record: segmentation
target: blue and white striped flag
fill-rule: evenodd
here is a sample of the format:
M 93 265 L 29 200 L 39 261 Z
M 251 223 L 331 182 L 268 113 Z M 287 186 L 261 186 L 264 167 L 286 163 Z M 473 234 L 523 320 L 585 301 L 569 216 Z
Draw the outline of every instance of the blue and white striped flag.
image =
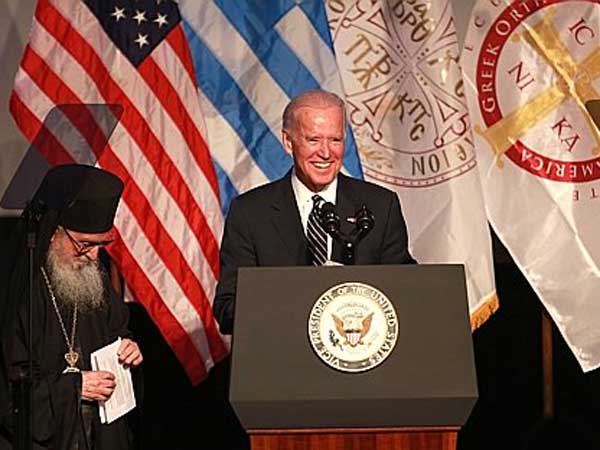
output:
M 494 283 L 490 239 L 486 220 L 458 58 L 458 48 L 450 0 L 439 0 L 426 9 L 416 2 L 288 0 L 210 1 L 180 0 L 179 4 L 193 56 L 206 126 L 205 135 L 218 172 L 223 214 L 227 211 L 231 199 L 240 193 L 283 176 L 292 165 L 292 158 L 284 151 L 280 138 L 282 112 L 291 98 L 309 89 L 321 88 L 336 93 L 347 102 L 348 129 L 344 167 L 346 173 L 384 185 L 399 193 L 409 232 L 411 253 L 421 263 L 465 263 L 472 328 L 481 325 L 498 306 Z
M 280 132 L 282 112 L 290 99 L 306 90 L 320 88 L 334 92 L 343 98 L 344 94 L 329 32 L 324 4 L 316 1 L 250 1 L 219 0 L 215 1 L 180 1 L 180 8 L 185 24 L 185 31 L 192 51 L 206 124 L 206 134 L 218 174 L 223 212 L 227 211 L 230 201 L 238 194 L 258 185 L 280 178 L 292 167 L 292 158 L 283 148 Z M 348 131 L 344 164 L 345 173 L 357 177 L 363 177 L 353 134 Z

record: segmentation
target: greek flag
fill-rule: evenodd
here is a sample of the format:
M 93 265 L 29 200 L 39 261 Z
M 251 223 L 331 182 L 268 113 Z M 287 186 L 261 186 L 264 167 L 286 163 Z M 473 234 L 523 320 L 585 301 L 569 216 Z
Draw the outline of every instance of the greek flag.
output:
M 472 328 L 477 328 L 499 307 L 494 282 L 490 239 L 469 125 L 467 107 L 461 94 L 462 79 L 458 56 L 459 49 L 449 0 L 434 3 L 425 11 L 418 2 L 398 2 L 393 6 L 387 1 L 355 2 L 308 0 L 217 0 L 211 1 L 181 0 L 179 4 L 186 34 L 191 49 L 205 125 L 204 133 L 218 174 L 222 212 L 226 214 L 230 201 L 240 193 L 283 176 L 293 164 L 283 147 L 280 136 L 282 112 L 290 99 L 306 90 L 319 88 L 336 93 L 345 100 L 349 120 L 344 167 L 346 174 L 385 186 L 399 194 L 409 232 L 411 253 L 421 263 L 465 263 Z
M 280 133 L 282 112 L 291 98 L 307 90 L 319 88 L 334 92 L 345 98 L 329 32 L 324 3 L 311 0 L 251 1 L 217 0 L 213 1 L 180 1 L 180 7 L 185 33 L 190 45 L 206 124 L 205 133 L 218 175 L 222 207 L 224 215 L 232 199 L 238 194 L 258 185 L 280 178 L 292 167 L 292 158 L 283 148 Z M 343 170 L 353 177 L 362 177 L 362 171 L 353 134 L 348 126 Z

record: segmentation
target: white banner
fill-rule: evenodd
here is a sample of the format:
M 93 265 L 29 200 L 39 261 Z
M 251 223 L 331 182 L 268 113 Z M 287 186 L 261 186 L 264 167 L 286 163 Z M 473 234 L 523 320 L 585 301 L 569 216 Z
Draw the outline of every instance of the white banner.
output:
M 465 263 L 472 328 L 479 326 L 499 306 L 495 290 L 489 229 L 486 220 L 459 64 L 459 51 L 450 0 L 430 2 L 387 2 L 381 1 L 327 2 L 327 12 L 349 110 L 349 117 L 356 139 L 366 180 L 385 185 L 399 194 L 408 227 L 412 254 L 421 263 Z
M 587 101 L 600 98 L 600 6 L 597 1 L 548 0 L 486 1 L 476 3 L 464 47 L 462 61 L 467 81 L 467 92 L 488 216 L 495 230 L 542 301 L 585 371 L 600 367 L 600 273 L 598 269 L 600 258 L 600 234 L 597 227 L 600 214 L 600 134 L 586 108 Z

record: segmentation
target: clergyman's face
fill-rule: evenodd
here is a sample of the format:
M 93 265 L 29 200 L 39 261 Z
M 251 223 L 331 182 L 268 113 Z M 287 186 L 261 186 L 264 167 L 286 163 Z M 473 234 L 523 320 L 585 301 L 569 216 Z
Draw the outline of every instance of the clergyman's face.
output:
M 99 248 L 111 242 L 113 237 L 112 232 L 102 233 L 83 233 L 59 228 L 52 237 L 51 244 L 57 258 L 64 264 L 71 265 L 74 269 L 98 260 L 98 256 Z
M 47 255 L 46 266 L 52 287 L 58 302 L 65 306 L 77 306 L 82 313 L 96 309 L 104 304 L 105 283 L 106 277 L 105 273 L 97 259 L 99 247 L 110 242 L 112 237 L 110 233 L 94 234 L 80 233 L 59 228 L 53 235 Z
M 291 130 L 283 130 L 283 138 L 284 146 L 293 156 L 296 173 L 301 182 L 313 192 L 320 191 L 333 181 L 341 169 L 343 161 L 344 149 L 344 117 L 342 109 L 336 106 L 315 107 L 309 106 L 304 106 L 297 109 Z

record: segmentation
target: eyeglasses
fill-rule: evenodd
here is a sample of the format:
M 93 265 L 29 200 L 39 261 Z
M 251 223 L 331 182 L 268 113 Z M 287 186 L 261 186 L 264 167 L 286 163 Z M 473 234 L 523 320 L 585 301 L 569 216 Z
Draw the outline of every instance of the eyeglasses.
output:
M 95 248 L 101 248 L 112 243 L 113 239 L 101 241 L 96 242 L 92 241 L 80 241 L 74 238 L 65 227 L 61 227 L 67 237 L 73 246 L 76 252 L 76 256 L 81 256 L 85 255 Z

